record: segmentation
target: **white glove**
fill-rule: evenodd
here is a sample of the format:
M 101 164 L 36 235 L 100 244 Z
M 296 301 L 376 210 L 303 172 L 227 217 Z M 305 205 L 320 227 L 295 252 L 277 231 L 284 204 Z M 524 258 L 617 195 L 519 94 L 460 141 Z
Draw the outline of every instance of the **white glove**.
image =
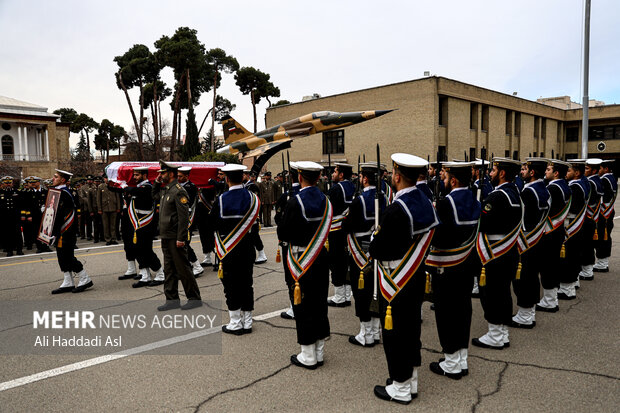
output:
M 120 181 L 119 183 L 121 188 L 123 189 L 127 187 L 128 186 L 126 182 L 127 181 Z

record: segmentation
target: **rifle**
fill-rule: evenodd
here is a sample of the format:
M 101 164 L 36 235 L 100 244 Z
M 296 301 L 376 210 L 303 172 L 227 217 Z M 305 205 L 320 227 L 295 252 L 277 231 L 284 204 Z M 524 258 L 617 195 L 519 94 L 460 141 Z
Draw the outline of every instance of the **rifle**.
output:
M 435 206 L 438 201 L 440 196 L 440 169 L 441 165 L 439 159 L 440 153 L 438 150 L 437 155 L 437 161 L 435 167 L 435 179 L 436 179 L 434 187 L 435 187 L 434 194 L 434 204 Z
M 482 166 L 482 167 L 480 171 L 480 183 L 477 192 L 477 200 L 481 202 L 481 196 L 483 188 L 485 183 L 486 175 L 486 148 L 483 146 L 481 150 Z
M 328 180 L 327 191 L 328 193 L 332 186 L 332 180 L 331 175 L 332 177 L 331 166 L 331 156 L 328 152 Z
M 382 194 L 381 178 L 380 157 L 380 148 L 378 143 L 376 148 L 377 154 L 377 159 L 376 182 L 375 198 L 374 202 L 375 210 L 375 221 L 374 232 L 379 228 L 379 201 Z M 379 313 L 379 303 L 377 298 L 378 286 L 378 261 L 375 259 L 373 259 L 373 298 L 370 304 L 370 311 L 374 313 Z
M 361 185 L 360 178 L 361 180 L 360 173 L 360 155 L 358 155 L 358 164 L 357 173 L 356 188 L 355 195 L 356 197 L 359 195 L 361 187 Z

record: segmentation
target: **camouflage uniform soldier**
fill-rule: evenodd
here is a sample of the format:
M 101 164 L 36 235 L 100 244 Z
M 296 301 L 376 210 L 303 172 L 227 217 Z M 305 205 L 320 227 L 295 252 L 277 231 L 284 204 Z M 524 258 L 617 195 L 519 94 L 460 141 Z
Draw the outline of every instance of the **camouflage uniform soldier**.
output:
M 271 172 L 267 171 L 263 176 L 263 180 L 259 184 L 260 195 L 260 199 L 262 207 L 262 221 L 265 227 L 272 227 L 271 218 L 271 214 L 273 206 L 277 200 L 276 194 L 277 188 L 275 183 L 271 179 Z
M 118 193 L 111 191 L 108 182 L 107 176 L 103 176 L 104 183 L 100 184 L 97 188 L 97 211 L 102 220 L 103 234 L 107 245 L 114 245 L 118 244 L 116 241 L 116 216 L 120 211 L 120 201 Z

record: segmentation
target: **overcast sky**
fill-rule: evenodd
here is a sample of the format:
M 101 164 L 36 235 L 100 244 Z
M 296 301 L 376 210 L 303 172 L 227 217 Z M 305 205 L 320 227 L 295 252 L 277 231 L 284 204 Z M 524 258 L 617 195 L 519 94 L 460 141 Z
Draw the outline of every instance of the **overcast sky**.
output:
M 296 102 L 306 95 L 317 93 L 324 96 L 420 78 L 424 71 L 506 93 L 518 92 L 520 97 L 534 100 L 539 97 L 570 95 L 573 101 L 582 101 L 582 66 L 583 0 L 526 0 L 512 1 L 482 0 L 420 1 L 314 0 L 173 1 L 0 0 L 0 94 L 47 107 L 52 111 L 61 107 L 71 107 L 100 121 L 106 118 L 130 130 L 132 121 L 123 93 L 115 86 L 114 75 L 117 67 L 112 58 L 125 53 L 133 44 L 145 44 L 154 52 L 154 42 L 163 35 L 171 36 L 179 26 L 194 28 L 207 49 L 218 47 L 237 58 L 241 66 L 251 66 L 271 75 L 271 81 L 281 89 L 281 98 Z M 590 98 L 620 104 L 620 12 L 619 0 L 592 0 L 590 61 Z M 252 129 L 252 110 L 249 96 L 240 95 L 232 75 L 224 75 L 220 94 L 238 105 L 233 115 L 248 128 Z M 212 95 L 207 93 L 195 111 L 200 121 L 210 106 Z M 265 101 L 258 108 L 259 130 L 264 128 Z M 172 76 L 169 68 L 162 78 L 172 87 Z

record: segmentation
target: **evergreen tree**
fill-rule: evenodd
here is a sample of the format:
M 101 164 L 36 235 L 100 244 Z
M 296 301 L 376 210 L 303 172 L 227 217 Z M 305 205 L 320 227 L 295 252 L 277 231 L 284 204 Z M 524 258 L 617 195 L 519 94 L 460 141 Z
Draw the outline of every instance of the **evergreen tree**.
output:
M 199 141 L 198 136 L 198 132 L 193 109 L 190 105 L 188 112 L 186 124 L 186 133 L 185 142 L 182 149 L 181 154 L 183 160 L 188 160 L 193 157 L 200 154 L 201 150 Z

